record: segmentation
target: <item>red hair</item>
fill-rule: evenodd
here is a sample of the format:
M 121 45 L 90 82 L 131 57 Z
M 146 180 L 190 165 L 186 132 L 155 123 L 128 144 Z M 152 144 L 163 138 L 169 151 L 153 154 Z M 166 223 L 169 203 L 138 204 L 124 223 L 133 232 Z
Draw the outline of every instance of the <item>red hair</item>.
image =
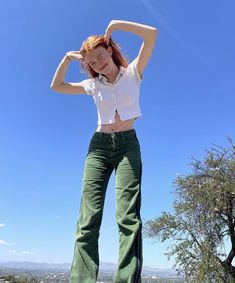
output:
M 108 46 L 103 35 L 91 35 L 84 41 L 82 45 L 80 51 L 84 58 L 86 54 L 86 53 L 100 46 L 105 48 L 106 49 L 110 46 L 112 49 L 112 57 L 113 61 L 118 67 L 120 66 L 127 67 L 128 65 L 128 60 L 121 54 L 120 49 L 121 49 L 119 45 L 113 41 L 111 37 L 110 37 L 109 41 L 109 45 Z M 92 69 L 88 63 L 87 65 L 84 61 L 80 63 L 82 68 L 83 69 L 88 73 L 91 78 L 96 78 L 99 74 Z

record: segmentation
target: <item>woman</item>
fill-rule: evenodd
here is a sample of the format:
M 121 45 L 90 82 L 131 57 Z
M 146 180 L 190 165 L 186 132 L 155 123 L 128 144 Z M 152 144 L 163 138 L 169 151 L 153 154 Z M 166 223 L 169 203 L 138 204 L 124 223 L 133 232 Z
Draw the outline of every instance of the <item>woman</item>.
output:
M 77 224 L 76 239 L 73 262 L 71 269 L 71 283 L 95 283 L 97 278 L 99 265 L 98 243 L 99 233 L 102 218 L 105 195 L 108 182 L 113 170 L 115 170 L 116 186 L 116 217 L 119 230 L 119 259 L 115 277 L 115 283 L 141 283 L 142 255 L 142 225 L 140 213 L 142 165 L 140 147 L 136 132 L 133 126 L 135 119 L 142 116 L 139 103 L 139 94 L 143 71 L 152 53 L 157 36 L 157 29 L 152 27 L 132 22 L 112 20 L 109 24 L 103 36 L 90 36 L 84 41 L 80 50 L 68 52 L 62 60 L 57 69 L 51 84 L 52 89 L 58 92 L 69 94 L 80 94 L 85 93 L 92 96 L 97 107 L 98 121 L 98 126 L 91 139 L 85 163 L 83 179 L 82 196 L 79 220 Z M 116 30 L 121 30 L 131 32 L 143 38 L 143 42 L 137 57 L 129 64 L 111 38 L 112 32 Z M 63 81 L 67 67 L 71 60 L 78 60 L 91 78 L 75 83 L 68 83 Z

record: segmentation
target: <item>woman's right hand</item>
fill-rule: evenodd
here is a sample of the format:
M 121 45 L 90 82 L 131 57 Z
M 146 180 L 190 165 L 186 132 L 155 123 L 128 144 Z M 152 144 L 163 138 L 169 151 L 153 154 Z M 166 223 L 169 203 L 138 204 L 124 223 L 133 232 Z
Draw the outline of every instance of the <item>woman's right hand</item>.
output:
M 88 68 L 87 67 L 87 63 L 86 59 L 85 59 L 80 51 L 70 51 L 66 53 L 66 57 L 70 60 L 75 60 L 79 61 L 84 69 Z
M 70 51 L 66 53 L 66 58 L 67 56 L 69 60 L 76 60 L 80 61 L 85 60 L 80 51 Z

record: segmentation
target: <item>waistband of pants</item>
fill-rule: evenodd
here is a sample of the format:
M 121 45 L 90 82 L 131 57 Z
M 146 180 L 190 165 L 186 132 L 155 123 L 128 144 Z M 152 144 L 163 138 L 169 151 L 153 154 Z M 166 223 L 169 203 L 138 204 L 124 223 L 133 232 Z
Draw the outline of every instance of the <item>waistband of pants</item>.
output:
M 135 129 L 131 129 L 129 130 L 128 130 L 117 132 L 108 133 L 104 132 L 95 132 L 93 136 L 93 138 L 97 138 L 101 140 L 110 139 L 121 139 L 125 140 L 125 138 L 136 136 L 136 131 Z

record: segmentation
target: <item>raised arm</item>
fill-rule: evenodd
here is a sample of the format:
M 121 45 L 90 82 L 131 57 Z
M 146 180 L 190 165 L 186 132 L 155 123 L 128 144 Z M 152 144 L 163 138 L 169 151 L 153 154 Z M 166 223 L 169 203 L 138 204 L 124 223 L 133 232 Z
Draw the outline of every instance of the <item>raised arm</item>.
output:
M 50 88 L 56 91 L 57 92 L 67 94 L 80 94 L 85 93 L 85 91 L 81 82 L 72 82 L 74 83 L 68 82 L 64 82 L 65 73 L 66 73 L 68 66 L 69 62 L 72 60 L 82 60 L 82 57 L 79 51 L 70 51 L 64 56 L 57 68 L 51 83 Z
M 118 20 L 112 20 L 109 24 L 107 28 L 105 33 L 105 37 L 107 42 L 108 43 L 112 33 L 115 30 L 121 30 L 131 32 L 143 38 L 143 42 L 138 54 L 136 58 L 136 64 L 138 71 L 140 75 L 141 76 L 147 63 L 150 58 L 157 38 L 158 30 L 154 27 L 141 24 L 133 22 Z

